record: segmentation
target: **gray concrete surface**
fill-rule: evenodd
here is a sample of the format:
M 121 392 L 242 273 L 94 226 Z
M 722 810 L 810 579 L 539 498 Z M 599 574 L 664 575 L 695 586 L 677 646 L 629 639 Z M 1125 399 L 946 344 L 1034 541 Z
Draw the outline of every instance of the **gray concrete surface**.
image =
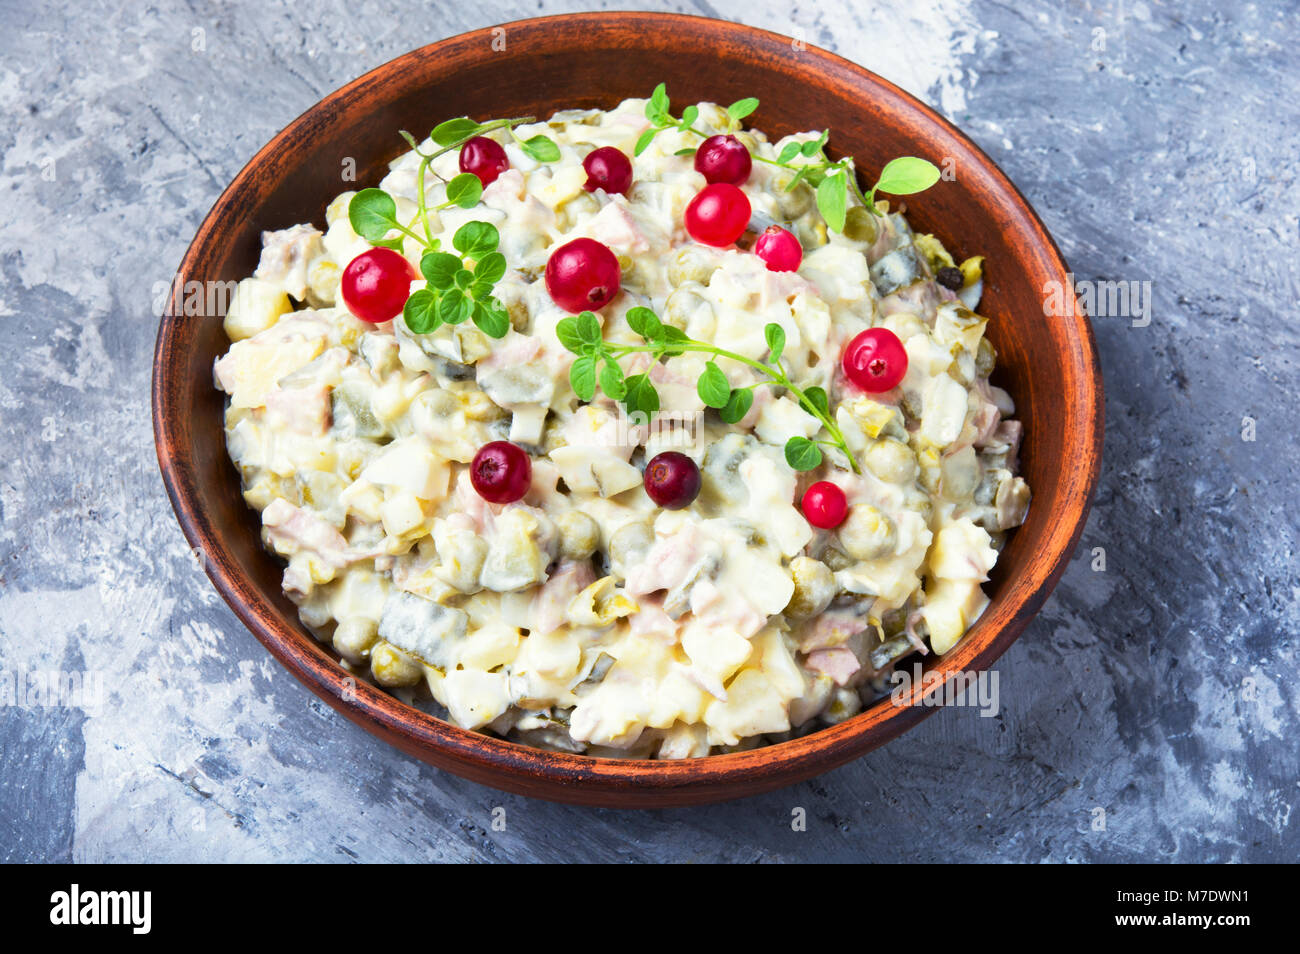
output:
M 212 592 L 175 525 L 155 467 L 148 405 L 154 298 L 219 190 L 272 134 L 328 91 L 415 45 L 476 27 L 586 4 L 359 2 L 0 2 L 0 356 L 0 671 L 91 671 L 104 681 L 100 705 L 84 707 L 0 706 L 0 860 L 145 860 L 1296 861 L 1298 780 L 1296 497 L 1298 398 L 1297 247 L 1300 24 L 1294 2 L 1068 3 L 941 0 L 925 5 L 832 0 L 794 7 L 772 0 L 662 5 L 771 27 L 858 60 L 938 106 L 981 144 L 1031 198 L 1081 279 L 1152 283 L 1149 326 L 1120 315 L 1095 320 L 1108 392 L 1106 460 L 1099 497 L 1079 550 L 1053 599 L 999 666 L 1004 709 L 990 720 L 969 709 L 946 709 L 897 742 L 814 782 L 736 804 L 639 814 L 560 807 L 496 793 L 412 762 L 335 716 L 278 667 Z M 791 830 L 794 809 L 806 809 L 807 831 Z

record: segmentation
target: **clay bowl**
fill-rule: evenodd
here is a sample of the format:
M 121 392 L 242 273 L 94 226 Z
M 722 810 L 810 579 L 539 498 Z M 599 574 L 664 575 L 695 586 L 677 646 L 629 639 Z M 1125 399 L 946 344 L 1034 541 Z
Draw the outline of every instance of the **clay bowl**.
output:
M 985 670 L 1015 641 L 1056 584 L 1079 537 L 1099 470 L 1102 438 L 1102 384 L 1089 323 L 1085 316 L 1044 317 L 1044 285 L 1068 282 L 1066 265 L 1043 225 L 1013 185 L 972 142 L 928 108 L 877 76 L 843 59 L 772 33 L 711 19 L 647 13 L 597 13 L 534 19 L 454 37 L 395 59 L 325 98 L 282 131 L 241 171 L 202 223 L 182 262 L 157 339 L 152 394 L 156 444 L 163 478 L 181 526 L 222 597 L 279 661 L 327 703 L 380 738 L 429 763 L 486 785 L 548 799 L 614 807 L 657 807 L 723 800 L 762 792 L 822 773 L 879 746 L 920 722 L 933 708 L 878 702 L 853 719 L 793 741 L 740 753 L 683 761 L 602 760 L 541 751 L 456 728 L 365 684 L 356 685 L 304 628 L 280 588 L 282 566 L 259 545 L 259 519 L 242 501 L 236 471 L 226 457 L 222 428 L 223 397 L 212 387 L 212 362 L 227 347 L 219 315 L 185 316 L 183 283 L 238 280 L 257 266 L 260 232 L 310 220 L 322 227 L 324 206 L 341 190 L 377 183 L 387 163 L 406 148 L 397 130 L 426 130 L 450 116 L 548 115 L 559 107 L 611 107 L 626 96 L 645 96 L 664 79 L 676 104 L 761 97 L 761 108 L 750 120 L 773 136 L 829 125 L 832 147 L 855 155 L 861 169 L 875 170 L 895 155 L 917 155 L 950 165 L 956 176 L 908 204 L 917 230 L 936 233 L 959 257 L 980 252 L 988 258 L 988 277 L 983 307 L 1000 360 L 995 380 L 1012 394 L 1024 425 L 1023 472 L 1035 494 L 1027 523 L 1013 534 L 988 588 L 993 603 L 959 646 L 926 667 L 944 673 Z M 349 157 L 356 165 L 356 185 L 341 180 L 340 171 Z

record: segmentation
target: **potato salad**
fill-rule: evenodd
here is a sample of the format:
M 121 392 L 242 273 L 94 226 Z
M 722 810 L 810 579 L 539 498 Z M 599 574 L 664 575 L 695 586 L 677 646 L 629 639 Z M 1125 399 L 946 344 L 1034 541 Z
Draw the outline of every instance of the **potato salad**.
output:
M 309 223 L 264 233 L 259 267 L 240 284 L 223 322 L 232 346 L 214 365 L 215 385 L 228 396 L 224 433 L 248 503 L 260 513 L 264 544 L 286 561 L 282 585 L 308 627 L 350 671 L 461 727 L 548 749 L 613 758 L 691 758 L 778 742 L 851 717 L 879 695 L 900 659 L 951 650 L 986 607 L 985 583 L 1008 531 L 1024 522 L 1031 493 L 1016 471 L 1022 430 L 1009 395 L 989 381 L 997 357 L 978 309 L 984 264 L 910 228 L 896 198 L 933 185 L 939 173 L 921 159 L 895 160 L 865 192 L 848 157 L 832 161 L 817 130 L 773 140 L 741 123 L 759 103 L 695 104 L 673 116 L 663 87 L 609 110 L 565 110 L 546 119 L 448 120 L 394 161 L 378 187 L 342 193 L 324 211 L 324 231 Z

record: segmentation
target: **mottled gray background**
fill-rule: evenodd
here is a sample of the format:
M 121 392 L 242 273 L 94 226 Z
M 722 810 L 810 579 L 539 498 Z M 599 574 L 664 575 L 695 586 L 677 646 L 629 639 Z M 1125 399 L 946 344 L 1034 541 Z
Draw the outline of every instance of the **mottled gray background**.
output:
M 11 674 L 51 669 L 102 672 L 107 696 L 95 709 L 0 707 L 0 858 L 7 860 L 630 860 L 1247 861 L 1296 859 L 1300 701 L 1296 688 L 1297 268 L 1298 15 L 1295 2 L 1079 3 L 939 0 L 928 5 L 830 0 L 793 8 L 779 0 L 629 4 L 741 19 L 825 46 L 882 73 L 943 110 L 1000 163 L 1043 216 L 1080 279 L 1154 283 L 1149 327 L 1118 316 L 1095 320 L 1107 388 L 1106 458 L 1100 493 L 1077 555 L 1046 609 L 999 664 L 1004 711 L 995 719 L 947 709 L 893 744 L 814 782 L 735 804 L 639 814 L 556 806 L 500 794 L 417 764 L 335 716 L 278 666 L 211 591 L 176 526 L 157 474 L 148 409 L 154 299 L 216 195 L 260 145 L 328 91 L 422 42 L 540 12 L 580 10 L 581 3 L 213 2 L 138 4 L 4 1 L 0 5 L 0 356 L 0 668 Z M 807 832 L 791 831 L 793 808 L 807 809 Z M 494 807 L 506 808 L 506 831 L 491 830 Z

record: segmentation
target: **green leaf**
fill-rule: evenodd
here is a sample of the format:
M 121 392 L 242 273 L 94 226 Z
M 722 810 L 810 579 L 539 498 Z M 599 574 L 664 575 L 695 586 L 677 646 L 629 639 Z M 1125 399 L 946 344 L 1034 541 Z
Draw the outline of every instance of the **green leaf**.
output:
M 505 257 L 498 250 L 485 255 L 478 260 L 473 273 L 476 282 L 482 282 L 494 284 L 503 278 L 507 269 L 507 263 Z
M 634 329 L 649 343 L 655 343 L 663 338 L 663 326 L 657 315 L 649 309 L 642 309 L 646 313 L 640 317 L 640 328 Z
M 461 226 L 453 236 L 453 247 L 466 256 L 479 259 L 491 252 L 496 251 L 500 240 L 499 233 L 495 226 L 490 223 L 481 221 L 470 221 Z
M 726 404 L 719 412 L 721 419 L 725 422 L 731 424 L 738 423 L 750 410 L 753 400 L 753 392 L 749 389 L 740 389 L 732 391 Z
M 701 375 L 697 383 L 697 392 L 705 405 L 717 409 L 725 408 L 731 396 L 731 388 L 725 375 L 714 361 L 707 361 L 705 370 Z
M 446 197 L 448 202 L 465 209 L 473 208 L 481 199 L 483 188 L 482 183 L 477 175 L 468 172 L 459 174 L 449 181 L 446 188 Z
M 752 114 L 759 107 L 759 99 L 752 97 L 747 97 L 736 102 L 727 107 L 727 112 L 731 119 L 738 121 Z
M 784 164 L 789 162 L 801 153 L 801 143 L 795 141 L 788 143 L 783 147 L 776 160 L 780 164 Z
M 558 321 L 555 330 L 557 338 L 568 351 L 577 354 L 582 353 L 583 341 L 578 332 L 577 319 L 571 316 Z
M 697 147 L 685 147 L 687 148 L 680 149 L 673 153 L 674 156 L 683 157 L 683 156 L 694 155 L 697 151 Z
M 823 388 L 816 386 L 812 386 L 803 390 L 807 404 L 809 404 L 826 419 L 830 418 L 829 400 L 826 392 Z
M 661 122 L 665 120 L 670 107 L 670 101 L 666 92 L 666 84 L 661 82 L 657 85 L 647 103 L 645 110 L 645 116 L 655 122 Z
M 684 331 L 673 326 L 667 325 L 662 325 L 655 343 L 663 347 L 665 355 L 673 356 L 685 353 L 685 347 L 679 347 L 690 340 Z
M 659 410 L 659 396 L 647 374 L 643 373 L 626 378 L 626 392 L 624 400 L 624 404 L 629 413 L 640 411 L 650 417 Z
M 817 186 L 816 199 L 817 206 L 827 225 L 834 232 L 842 232 L 845 224 L 847 209 L 847 172 L 841 170 L 836 175 L 829 175 Z
M 688 129 L 698 118 L 700 112 L 697 105 L 689 105 L 683 111 L 682 118 L 679 124 L 679 128 L 684 131 Z
M 475 302 L 473 308 L 473 320 L 475 325 L 491 338 L 498 339 L 503 338 L 510 329 L 511 324 L 508 312 L 494 297 L 481 301 Z
M 543 135 L 537 135 L 521 142 L 521 148 L 524 153 L 538 162 L 548 163 L 558 161 L 561 157 L 560 149 L 554 141 Z
M 590 401 L 594 396 L 597 376 L 595 359 L 590 356 L 581 356 L 574 361 L 570 369 L 569 380 L 574 393 L 583 401 Z
M 620 366 L 611 358 L 606 358 L 600 372 L 600 382 L 602 390 L 613 400 L 623 400 L 627 390 L 625 377 Z
M 461 323 L 470 316 L 473 303 L 459 290 L 453 288 L 442 295 L 439 299 L 437 305 L 437 315 L 445 323 L 454 325 Z
M 770 323 L 765 326 L 765 339 L 769 349 L 768 364 L 777 365 L 782 354 L 786 343 L 786 335 L 781 325 L 774 323 Z
M 916 157 L 899 157 L 886 164 L 873 191 L 880 191 L 895 195 L 905 195 L 914 194 L 928 189 L 938 181 L 941 175 L 940 170 L 934 165 L 926 160 Z
M 643 336 L 647 320 L 658 322 L 657 318 L 652 310 L 643 306 L 637 306 L 629 309 L 626 315 L 626 320 L 630 328 L 636 333 Z
M 822 451 L 817 445 L 808 439 L 800 436 L 793 436 L 787 442 L 784 449 L 785 459 L 791 468 L 797 471 L 807 471 L 816 467 L 822 462 Z
M 444 122 L 436 126 L 430 134 L 430 138 L 438 145 L 444 147 L 449 147 L 462 142 L 476 135 L 482 127 L 480 124 L 466 117 L 458 117 Z
M 643 132 L 638 139 L 634 149 L 634 156 L 639 156 L 647 149 L 660 130 L 657 128 L 650 128 Z
M 808 158 L 816 157 L 822 150 L 828 140 L 829 134 L 829 130 L 824 130 L 817 139 L 804 142 L 801 147 L 802 155 Z
M 403 319 L 408 329 L 414 334 L 426 334 L 436 330 L 442 322 L 437 313 L 437 300 L 434 294 L 426 288 L 412 293 L 403 307 Z
M 468 290 L 474 281 L 474 276 L 472 272 L 464 268 L 459 269 L 454 277 L 455 286 L 462 291 Z
M 456 273 L 461 270 L 463 266 L 461 261 L 457 256 L 443 252 L 428 252 L 420 260 L 420 271 L 431 287 L 440 290 L 444 290 L 454 287 Z
M 491 282 L 483 281 L 476 278 L 474 282 L 465 290 L 473 298 L 478 301 L 487 301 L 491 296 L 495 285 Z
M 793 191 L 801 181 L 808 177 L 811 167 L 807 166 L 801 166 L 784 190 L 787 193 Z
M 390 229 L 401 226 L 396 215 L 396 205 L 394 200 L 388 193 L 376 188 L 368 188 L 357 192 L 350 201 L 348 211 L 349 220 L 354 231 L 363 238 L 372 243 L 382 240 Z
M 599 346 L 602 342 L 602 328 L 595 314 L 590 311 L 584 311 L 576 317 L 576 328 L 578 336 L 586 346 Z

